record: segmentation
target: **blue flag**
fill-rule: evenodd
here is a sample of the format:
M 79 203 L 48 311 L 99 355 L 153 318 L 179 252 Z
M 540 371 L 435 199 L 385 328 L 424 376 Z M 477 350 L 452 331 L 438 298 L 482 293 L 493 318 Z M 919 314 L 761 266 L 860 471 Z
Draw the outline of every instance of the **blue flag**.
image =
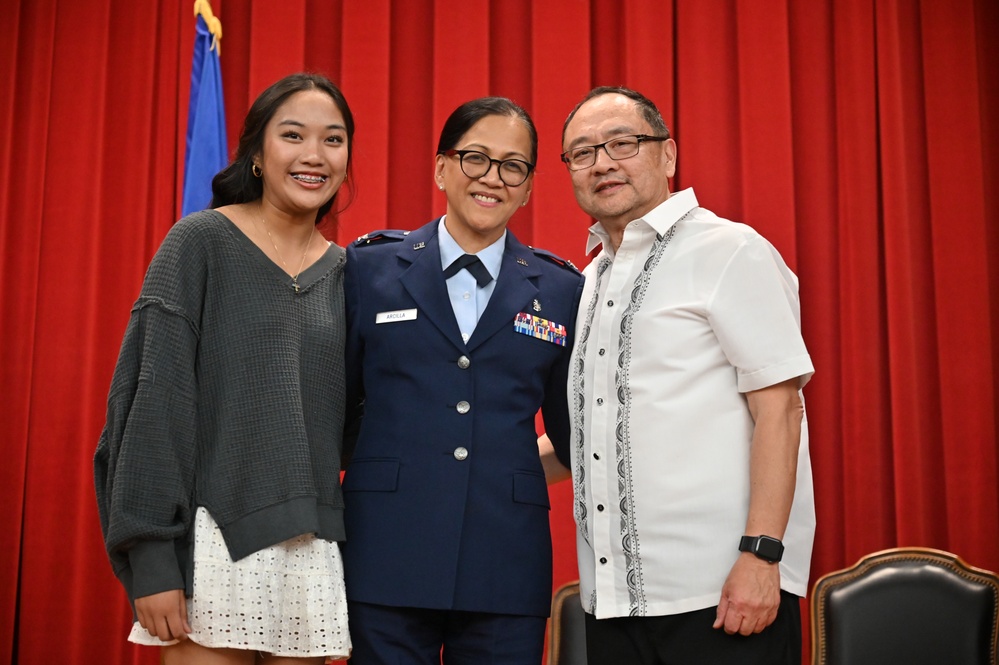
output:
M 222 84 L 218 43 L 203 15 L 199 13 L 196 19 L 196 35 L 192 66 L 188 124 L 187 128 L 182 210 L 182 215 L 207 208 L 212 198 L 211 181 L 215 174 L 228 165 L 228 156 Z M 208 9 L 206 13 L 217 27 L 216 35 L 220 35 L 221 29 L 216 19 L 212 18 Z M 196 12 L 199 5 L 203 7 L 208 4 L 202 1 L 196 4 Z

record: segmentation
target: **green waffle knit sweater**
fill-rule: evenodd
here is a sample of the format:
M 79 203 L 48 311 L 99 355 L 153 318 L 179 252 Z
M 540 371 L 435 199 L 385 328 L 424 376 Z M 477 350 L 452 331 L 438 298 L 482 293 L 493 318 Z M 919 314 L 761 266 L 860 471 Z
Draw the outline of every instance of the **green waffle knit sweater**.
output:
M 95 454 L 95 486 L 105 543 L 113 568 L 132 600 L 166 590 L 190 587 L 191 529 L 196 508 L 204 505 L 218 524 L 234 560 L 306 532 L 331 541 L 344 539 L 342 495 L 339 480 L 345 396 L 344 347 L 343 249 L 335 245 L 298 277 L 298 286 L 223 214 L 210 210 L 191 214 L 174 225 L 149 266 L 140 295 L 132 309 L 110 389 L 106 424 Z

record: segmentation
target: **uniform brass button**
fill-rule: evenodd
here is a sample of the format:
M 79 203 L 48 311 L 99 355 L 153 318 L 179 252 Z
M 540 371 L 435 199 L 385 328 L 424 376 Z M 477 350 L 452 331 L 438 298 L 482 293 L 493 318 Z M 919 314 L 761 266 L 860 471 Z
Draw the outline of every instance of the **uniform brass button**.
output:
M 457 402 L 456 409 L 459 414 L 467 414 L 470 410 L 470 405 L 467 401 L 463 401 Z
M 468 452 L 466 448 L 458 446 L 454 451 L 453 455 L 456 460 L 461 461 L 465 460 L 468 456 Z
M 466 369 L 470 367 L 471 362 L 468 357 L 463 355 L 458 359 L 457 364 L 460 369 Z

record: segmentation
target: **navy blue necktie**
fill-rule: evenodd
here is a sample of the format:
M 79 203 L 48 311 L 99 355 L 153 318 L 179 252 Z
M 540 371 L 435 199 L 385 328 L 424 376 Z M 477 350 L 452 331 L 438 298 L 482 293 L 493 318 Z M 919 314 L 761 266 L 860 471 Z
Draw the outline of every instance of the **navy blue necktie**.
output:
M 479 287 L 484 287 L 492 281 L 492 276 L 477 256 L 470 254 L 464 254 L 444 269 L 444 277 L 447 279 L 457 274 L 460 270 L 465 269 L 474 277 Z

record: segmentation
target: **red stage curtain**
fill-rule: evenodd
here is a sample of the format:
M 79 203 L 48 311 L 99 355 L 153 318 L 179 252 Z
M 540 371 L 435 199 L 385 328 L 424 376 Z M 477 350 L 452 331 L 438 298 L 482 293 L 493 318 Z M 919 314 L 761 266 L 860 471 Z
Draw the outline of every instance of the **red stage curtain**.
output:
M 573 104 L 594 84 L 624 84 L 644 91 L 660 105 L 680 147 L 675 189 L 694 185 L 703 206 L 757 228 L 775 244 L 801 279 L 804 332 L 818 371 L 806 390 L 819 521 L 812 578 L 881 548 L 920 544 L 954 551 L 976 566 L 999 569 L 999 463 L 996 446 L 999 344 L 999 9 L 991 0 L 851 0 L 777 1 L 421 0 L 389 2 L 215 0 L 224 29 L 222 59 L 230 147 L 235 145 L 247 105 L 265 86 L 284 74 L 303 69 L 323 71 L 342 85 L 357 118 L 355 199 L 330 233 L 341 243 L 379 227 L 413 228 L 443 211 L 443 199 L 431 183 L 436 136 L 446 115 L 463 100 L 486 94 L 509 95 L 531 110 L 541 134 L 541 154 L 532 202 L 511 223 L 522 241 L 549 248 L 582 265 L 586 219 L 577 209 L 558 155 L 562 122 Z M 6 456 L 0 470 L 0 662 L 154 663 L 157 654 L 125 644 L 130 611 L 104 557 L 93 498 L 91 462 L 119 340 L 148 261 L 178 213 L 194 20 L 189 2 L 130 3 L 119 0 L 6 0 L 0 34 L 0 428 Z M 577 576 L 569 486 L 552 487 L 557 585 Z

